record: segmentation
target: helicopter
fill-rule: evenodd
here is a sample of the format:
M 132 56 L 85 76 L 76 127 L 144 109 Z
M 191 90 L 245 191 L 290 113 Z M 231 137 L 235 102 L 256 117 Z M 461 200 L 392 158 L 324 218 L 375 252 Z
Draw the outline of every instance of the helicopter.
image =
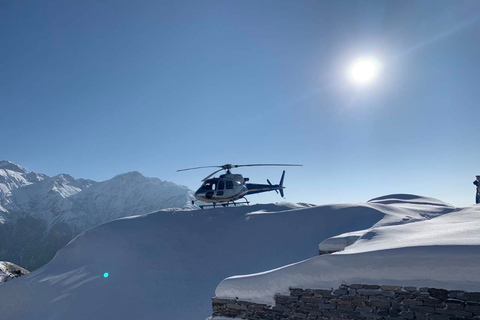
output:
M 250 203 L 245 196 L 251 194 L 274 191 L 284 197 L 283 184 L 285 173 L 283 170 L 279 185 L 274 185 L 267 179 L 268 184 L 259 184 L 247 183 L 249 178 L 244 177 L 240 174 L 234 174 L 229 171 L 233 168 L 257 166 L 303 166 L 296 164 L 250 164 L 238 165 L 227 164 L 219 166 L 207 166 L 190 168 L 177 170 L 177 172 L 191 170 L 207 168 L 220 168 L 209 175 L 202 180 L 203 183 L 195 193 L 195 198 L 199 201 L 213 204 L 209 205 L 199 205 L 201 209 L 208 206 L 214 207 L 219 204 L 225 207 L 231 204 L 235 206 L 238 204 Z M 227 172 L 216 178 L 212 176 L 223 170 Z M 238 199 L 243 199 L 243 202 L 239 202 Z M 193 199 L 191 204 L 194 204 Z

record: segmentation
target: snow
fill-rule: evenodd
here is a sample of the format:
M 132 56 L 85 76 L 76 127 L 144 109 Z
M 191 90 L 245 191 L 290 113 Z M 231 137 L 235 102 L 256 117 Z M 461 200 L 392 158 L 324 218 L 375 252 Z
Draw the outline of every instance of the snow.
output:
M 325 240 L 319 244 L 319 251 L 328 252 L 342 251 L 345 247 L 350 246 L 356 242 L 361 238 L 366 238 L 370 237 L 381 227 L 401 225 L 428 220 L 456 210 L 453 206 L 435 199 L 413 195 L 401 195 L 395 194 L 370 200 L 366 205 L 372 209 L 384 212 L 386 216 L 370 228 L 363 230 L 359 230 L 335 236 Z M 401 242 L 406 239 L 401 238 Z
M 405 285 L 476 291 L 480 291 L 480 274 L 477 269 L 480 259 L 480 205 L 464 208 L 454 208 L 447 204 L 438 201 L 420 197 L 404 198 L 390 196 L 377 200 L 372 200 L 367 204 L 386 213 L 385 217 L 368 229 L 345 233 L 328 239 L 322 242 L 319 247 L 321 251 L 332 251 L 343 250 L 336 253 L 319 256 L 298 263 L 264 272 L 249 275 L 229 277 L 220 283 L 216 290 L 216 297 L 251 301 L 273 305 L 275 294 L 288 294 L 290 287 L 321 289 L 336 288 L 341 284 L 363 283 L 385 285 Z
M 340 233 L 368 228 L 384 217 L 382 212 L 360 206 L 317 206 L 286 204 L 275 204 L 244 206 L 203 210 L 164 211 L 117 220 L 95 227 L 81 234 L 59 251 L 51 262 L 30 274 L 0 286 L 0 319 L 129 319 L 171 319 L 194 320 L 211 315 L 211 299 L 218 284 L 225 278 L 234 274 L 259 272 L 310 258 L 318 253 L 318 243 L 324 239 Z M 103 277 L 104 272 L 110 273 L 108 278 Z
M 450 289 L 480 290 L 478 270 L 480 251 L 478 243 L 480 206 L 459 209 L 436 200 L 417 196 L 394 195 L 365 203 L 316 206 L 301 204 L 282 203 L 199 210 L 167 210 L 115 220 L 84 232 L 59 251 L 51 262 L 30 274 L 0 286 L 0 306 L 0 318 L 17 319 L 83 319 L 87 318 L 110 319 L 204 319 L 211 315 L 211 297 L 240 299 L 272 304 L 274 293 L 288 293 L 289 287 L 332 288 L 342 283 L 365 283 L 440 287 Z M 345 234 L 357 235 L 358 239 L 339 253 L 317 256 L 319 243 L 326 239 Z M 108 278 L 103 277 L 104 272 L 110 273 Z

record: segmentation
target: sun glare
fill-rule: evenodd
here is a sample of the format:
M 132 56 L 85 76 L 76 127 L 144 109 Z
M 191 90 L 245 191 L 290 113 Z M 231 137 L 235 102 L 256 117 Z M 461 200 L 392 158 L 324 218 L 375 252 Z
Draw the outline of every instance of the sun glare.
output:
M 357 84 L 362 85 L 370 84 L 372 82 L 376 79 L 379 73 L 380 69 L 380 65 L 378 61 L 374 58 L 370 57 L 360 58 L 354 61 L 351 65 L 348 71 L 348 74 L 351 81 Z

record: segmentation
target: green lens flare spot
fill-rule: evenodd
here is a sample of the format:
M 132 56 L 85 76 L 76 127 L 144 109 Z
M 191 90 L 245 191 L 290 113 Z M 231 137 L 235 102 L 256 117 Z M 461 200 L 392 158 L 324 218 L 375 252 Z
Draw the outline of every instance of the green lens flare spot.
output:
M 106 272 L 103 274 L 104 278 L 106 278 L 110 275 L 108 274 L 110 273 Z

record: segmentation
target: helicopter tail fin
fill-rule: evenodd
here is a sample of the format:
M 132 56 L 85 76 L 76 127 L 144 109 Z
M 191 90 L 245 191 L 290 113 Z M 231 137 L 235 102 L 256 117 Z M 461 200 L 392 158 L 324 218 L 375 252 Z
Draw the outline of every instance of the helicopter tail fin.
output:
M 284 197 L 283 186 L 284 179 L 285 173 L 285 169 L 282 174 L 279 186 L 280 187 L 279 191 L 282 198 Z

